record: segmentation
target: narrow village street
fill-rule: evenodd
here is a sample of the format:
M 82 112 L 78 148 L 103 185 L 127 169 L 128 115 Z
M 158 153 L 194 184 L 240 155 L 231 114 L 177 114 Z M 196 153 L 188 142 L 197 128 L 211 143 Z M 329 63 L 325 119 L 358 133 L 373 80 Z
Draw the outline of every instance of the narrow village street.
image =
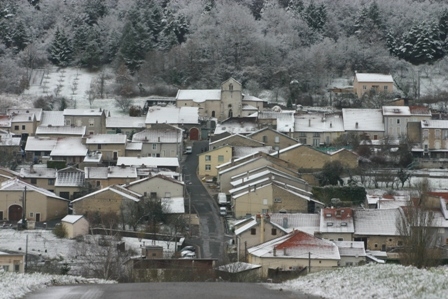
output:
M 198 164 L 198 159 L 197 155 L 201 153 L 201 150 L 208 148 L 208 141 L 196 141 L 193 145 L 193 152 L 187 156 L 183 165 L 183 173 L 188 192 L 191 200 L 191 207 L 192 213 L 197 213 L 199 220 L 199 236 L 193 234 L 191 239 L 187 241 L 192 244 L 200 247 L 200 252 L 197 257 L 204 258 L 215 258 L 221 261 L 223 260 L 225 251 L 225 234 L 223 220 L 219 213 L 217 204 L 214 198 L 207 190 L 197 176 L 196 172 Z

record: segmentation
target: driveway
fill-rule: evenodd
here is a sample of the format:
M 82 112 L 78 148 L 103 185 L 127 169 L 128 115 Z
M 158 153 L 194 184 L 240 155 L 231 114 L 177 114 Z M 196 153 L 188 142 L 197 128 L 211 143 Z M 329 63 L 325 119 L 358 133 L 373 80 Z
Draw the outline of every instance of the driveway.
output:
M 192 212 L 197 212 L 199 219 L 199 238 L 193 238 L 187 241 L 192 244 L 201 246 L 201 258 L 215 258 L 219 260 L 223 260 L 225 249 L 225 245 L 223 219 L 219 214 L 218 206 L 214 198 L 208 192 L 199 179 L 196 172 L 198 165 L 198 159 L 197 155 L 206 148 L 208 148 L 208 141 L 196 141 L 193 145 L 193 152 L 187 156 L 183 164 L 183 172 L 187 187 L 191 200 Z

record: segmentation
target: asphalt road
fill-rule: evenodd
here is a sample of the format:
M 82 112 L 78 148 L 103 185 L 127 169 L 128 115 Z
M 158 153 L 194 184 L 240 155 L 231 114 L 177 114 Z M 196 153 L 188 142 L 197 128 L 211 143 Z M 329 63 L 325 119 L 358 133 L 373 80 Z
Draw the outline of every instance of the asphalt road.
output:
M 223 260 L 225 251 L 225 241 L 223 221 L 221 216 L 219 214 L 218 207 L 215 199 L 210 196 L 206 189 L 198 178 L 196 172 L 198 165 L 198 159 L 197 154 L 200 154 L 203 149 L 208 148 L 208 141 L 196 141 L 193 145 L 193 152 L 187 156 L 183 165 L 183 171 L 187 186 L 191 199 L 192 211 L 197 213 L 200 221 L 200 225 L 199 230 L 200 234 L 199 238 L 188 240 L 191 243 L 200 246 L 201 250 L 200 258 L 215 258 L 219 260 Z
M 187 283 L 137 283 L 102 285 L 90 285 L 60 286 L 52 287 L 40 290 L 25 297 L 25 299 L 100 299 L 104 298 L 111 299 L 126 299 L 130 298 L 135 299 L 151 298 L 164 299 L 180 298 L 185 299 L 235 299 L 233 298 L 244 299 L 254 298 L 261 299 L 285 299 L 290 298 L 303 299 L 318 298 L 302 294 L 282 291 L 277 288 L 273 290 L 259 284 L 241 283 L 210 282 L 200 283 Z

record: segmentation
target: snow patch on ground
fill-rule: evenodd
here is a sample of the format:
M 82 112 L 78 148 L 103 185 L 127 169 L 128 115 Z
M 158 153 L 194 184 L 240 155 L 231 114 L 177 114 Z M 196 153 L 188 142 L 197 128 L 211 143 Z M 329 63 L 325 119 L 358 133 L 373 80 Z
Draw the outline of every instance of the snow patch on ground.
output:
M 40 273 L 27 274 L 23 274 L 7 272 L 0 272 L 0 299 L 9 299 L 22 298 L 27 294 L 42 288 L 55 285 L 87 284 L 105 284 L 116 283 L 115 281 L 111 281 L 98 279 L 89 279 L 77 276 L 59 275 L 52 275 Z
M 445 298 L 448 291 L 448 267 L 443 267 L 424 269 L 418 269 L 414 267 L 408 267 L 392 264 L 370 264 L 363 266 L 339 268 L 332 271 L 325 271 L 312 274 L 279 284 L 269 284 L 268 287 L 274 289 L 281 289 L 298 292 L 302 292 L 328 299 L 351 298 L 366 298 L 385 299 L 389 298 L 400 299 L 406 299 L 410 298 L 417 299 L 421 298 L 428 299 Z

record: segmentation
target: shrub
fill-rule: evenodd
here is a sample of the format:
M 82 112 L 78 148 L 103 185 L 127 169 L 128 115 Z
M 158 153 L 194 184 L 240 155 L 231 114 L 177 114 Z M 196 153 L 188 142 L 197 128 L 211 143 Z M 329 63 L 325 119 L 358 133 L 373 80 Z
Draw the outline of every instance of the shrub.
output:
M 53 230 L 53 234 L 57 237 L 59 238 L 63 238 L 67 237 L 67 232 L 65 228 L 62 224 L 58 223 L 54 228 Z

